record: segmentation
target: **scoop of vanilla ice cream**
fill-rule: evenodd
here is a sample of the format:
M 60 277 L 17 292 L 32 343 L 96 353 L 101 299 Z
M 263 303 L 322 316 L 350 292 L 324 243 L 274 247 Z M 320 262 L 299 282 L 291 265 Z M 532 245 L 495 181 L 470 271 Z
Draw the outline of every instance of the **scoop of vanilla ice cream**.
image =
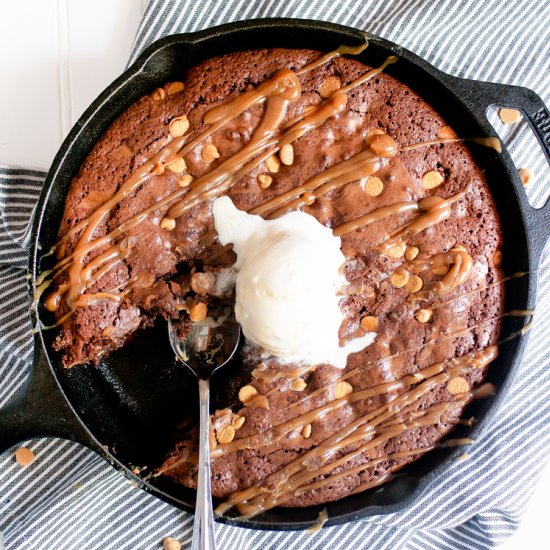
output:
M 347 283 L 340 271 L 345 259 L 340 249 L 340 239 L 310 215 L 302 212 L 292 212 L 274 220 L 265 220 L 237 209 L 229 197 L 220 197 L 213 202 L 214 224 L 222 244 L 232 243 L 237 256 L 236 300 L 235 313 L 246 338 L 285 362 L 296 362 L 314 365 L 325 363 L 344 369 L 348 354 L 362 350 L 374 340 L 376 333 L 368 333 L 340 347 L 338 332 L 344 317 L 339 305 L 339 291 Z

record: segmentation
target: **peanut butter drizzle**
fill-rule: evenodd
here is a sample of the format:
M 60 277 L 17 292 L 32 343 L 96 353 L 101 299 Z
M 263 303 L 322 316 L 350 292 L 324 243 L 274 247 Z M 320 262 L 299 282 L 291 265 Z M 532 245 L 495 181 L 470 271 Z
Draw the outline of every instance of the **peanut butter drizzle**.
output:
M 184 146 L 189 136 L 184 136 L 174 139 L 138 169 L 119 189 L 112 198 L 95 210 L 92 215 L 73 227 L 63 238 L 61 242 L 66 241 L 72 235 L 90 224 L 99 223 L 105 214 L 130 194 L 159 167 L 167 164 L 177 156 L 183 157 L 188 153 L 231 120 L 255 104 L 261 102 L 270 97 L 284 94 L 297 83 L 293 71 L 283 69 L 251 91 L 243 93 L 226 103 L 212 109 L 205 114 L 204 119 L 205 124 L 212 124 L 196 138 L 192 140 Z
M 502 146 L 500 140 L 494 137 L 466 138 L 451 137 L 447 138 L 439 138 L 405 146 L 400 149 L 404 152 L 419 149 L 417 148 L 433 145 L 449 143 L 464 142 L 470 141 L 486 147 L 494 149 L 498 153 L 502 153 Z
M 45 301 L 44 305 L 47 310 L 53 312 L 58 310 L 60 306 L 61 302 L 61 294 L 59 293 L 53 293 L 49 295 Z M 48 287 L 49 285 L 50 281 L 49 283 L 48 281 Z
M 337 49 L 325 54 L 315 61 L 307 65 L 296 73 L 297 75 L 301 75 L 307 72 L 315 69 L 325 64 L 334 58 L 339 56 L 348 54 L 351 55 L 358 55 L 364 51 L 368 47 L 369 43 L 367 36 L 363 35 L 364 39 L 363 43 L 357 46 L 352 46 L 340 45 Z
M 382 207 L 360 217 L 340 225 L 333 229 L 333 234 L 336 236 L 342 236 L 357 230 L 358 229 L 397 214 L 409 212 L 417 212 L 419 209 L 418 202 L 405 202 L 393 204 L 385 207 Z
M 263 162 L 270 156 L 280 150 L 284 145 L 292 143 L 313 129 L 323 124 L 327 119 L 340 113 L 344 110 L 347 102 L 347 95 L 338 92 L 322 103 L 312 112 L 299 122 L 279 136 L 254 142 L 250 148 L 248 144 L 238 153 L 224 163 L 217 169 L 198 179 L 184 200 L 172 206 L 168 212 L 167 217 L 175 219 L 179 217 L 187 210 L 205 200 L 210 199 L 223 193 L 246 174 Z M 249 161 L 239 169 L 242 164 Z
M 298 407 L 310 399 L 318 396 L 333 388 L 337 383 L 351 378 L 371 366 L 391 360 L 406 354 L 430 347 L 439 343 L 438 339 L 430 339 L 420 347 L 410 348 L 375 360 L 369 361 L 358 367 L 344 374 L 334 381 L 317 389 L 299 400 L 289 405 L 288 409 Z M 372 393 L 366 397 L 373 397 L 387 393 L 402 390 L 414 384 L 429 378 L 442 371 L 447 364 L 453 364 L 453 359 L 435 364 L 429 367 L 422 369 L 416 373 L 369 388 Z M 495 359 L 497 355 L 497 350 L 495 346 L 486 347 L 487 353 L 492 354 L 492 358 L 487 359 L 483 356 L 481 364 L 478 360 L 476 354 L 468 354 L 464 356 L 464 360 L 471 356 L 472 367 L 480 368 Z M 467 331 L 480 326 L 478 324 L 458 332 L 443 336 L 442 340 L 451 339 Z
M 198 137 L 185 144 L 188 138 L 184 136 L 173 140 L 135 172 L 108 201 L 99 207 L 87 218 L 72 228 L 58 244 L 63 250 L 69 238 L 78 232 L 83 231 L 72 253 L 58 262 L 54 269 L 57 275 L 68 268 L 69 284 L 56 290 L 49 300 L 49 306 L 59 308 L 61 301 L 60 295 L 66 294 L 66 302 L 72 308 L 78 296 L 83 290 L 81 275 L 87 255 L 95 249 L 108 244 L 142 221 L 153 211 L 185 195 L 185 199 L 170 208 L 167 217 L 173 219 L 180 216 L 186 210 L 205 200 L 224 192 L 243 176 L 287 143 L 291 143 L 332 116 L 344 110 L 347 97 L 344 91 L 339 91 L 306 114 L 279 138 L 269 138 L 282 123 L 288 103 L 300 95 L 302 88 L 295 72 L 284 69 L 252 91 L 243 93 L 227 103 L 213 108 L 205 114 L 204 122 L 212 125 Z M 251 141 L 238 153 L 217 168 L 196 181 L 190 189 L 180 189 L 170 194 L 154 205 L 128 220 L 104 237 L 93 239 L 93 234 L 109 211 L 121 201 L 132 193 L 149 177 L 177 157 L 182 157 L 230 120 L 254 104 L 266 100 L 268 104 L 262 121 Z M 369 71 L 344 88 L 349 91 L 382 72 L 388 64 L 395 62 L 397 58 L 391 56 L 379 67 Z M 360 53 L 366 44 L 354 48 L 341 48 L 337 53 Z M 256 155 L 264 149 L 273 145 L 273 149 L 264 153 L 238 170 L 238 166 Z M 312 69 L 329 60 L 328 54 L 325 60 L 318 60 L 307 66 L 301 72 Z M 344 179 L 333 186 L 345 185 Z M 219 180 L 229 179 L 221 187 Z M 225 174 L 222 167 L 230 169 Z
M 352 90 L 358 86 L 364 83 L 378 75 L 385 69 L 388 65 L 396 62 L 398 58 L 395 56 L 389 56 L 381 66 L 370 70 L 359 78 L 343 88 L 342 88 L 335 93 L 346 93 Z M 294 124 L 298 122 L 310 113 L 309 109 L 305 109 L 303 113 L 297 116 L 287 123 L 287 125 Z M 283 125 L 283 130 L 285 127 Z
M 386 254 L 390 248 L 400 244 L 404 244 L 407 238 L 415 235 L 434 225 L 438 224 L 448 218 L 451 213 L 451 208 L 453 204 L 465 196 L 468 190 L 468 188 L 446 199 L 435 196 L 429 196 L 422 199 L 418 202 L 419 210 L 427 212 L 421 215 L 397 229 L 385 238 L 377 247 L 381 253 Z
M 506 277 L 505 277 L 494 282 L 461 294 L 457 297 L 434 304 L 430 306 L 432 310 L 438 309 L 456 301 L 502 284 L 509 281 L 525 276 L 529 272 L 518 272 Z M 523 310 L 526 312 L 532 312 L 526 314 L 528 315 L 533 314 L 535 310 Z
M 108 299 L 116 302 L 120 302 L 122 298 L 122 295 L 117 293 L 101 292 L 93 293 L 83 294 L 79 296 L 75 304 L 75 307 L 86 307 L 96 302 L 101 299 Z
M 203 122 L 208 125 L 213 125 L 222 121 L 227 122 L 259 102 L 263 102 L 267 98 L 278 96 L 287 100 L 293 100 L 300 96 L 301 90 L 301 85 L 294 72 L 287 69 L 283 69 L 276 72 L 274 76 L 258 85 L 255 89 L 242 93 L 232 100 L 215 107 L 207 111 L 203 118 Z M 212 126 L 208 131 L 212 133 Z
M 510 316 L 517 317 L 522 317 L 533 316 L 535 312 L 535 309 L 527 309 L 525 310 L 511 310 L 506 313 Z
M 308 200 L 313 200 L 327 193 L 331 190 L 362 178 L 373 174 L 380 169 L 380 159 L 369 148 L 358 153 L 352 157 L 333 166 L 310 179 L 303 184 L 267 201 L 250 211 L 251 214 L 263 215 L 270 211 L 276 210 L 266 218 L 271 219 L 279 217 L 290 211 L 298 208 L 305 194 L 309 192 Z
M 294 497 L 300 496 L 309 491 L 324 487 L 343 477 L 368 469 L 375 465 L 367 463 L 349 470 L 336 475 L 330 475 L 334 469 L 344 465 L 354 458 L 384 444 L 391 438 L 411 429 L 432 425 L 438 422 L 446 407 L 436 405 L 423 411 L 423 417 L 378 431 L 374 429 L 368 434 L 373 438 L 355 451 L 349 453 L 325 466 L 311 470 L 306 467 L 285 479 L 268 492 L 263 492 L 252 498 L 248 497 L 244 500 L 233 503 L 242 515 L 243 519 L 253 517 L 259 513 L 272 508 Z M 321 474 L 327 477 L 311 484 L 310 482 Z
M 502 151 L 502 145 L 500 139 L 496 137 L 481 137 L 479 138 L 469 138 L 469 140 L 475 143 L 494 149 L 496 152 L 501 153 Z
M 315 524 L 306 530 L 307 533 L 314 533 L 321 530 L 324 525 L 328 520 L 328 513 L 326 508 L 325 508 L 319 513 L 318 518 Z
M 390 460 L 399 460 L 400 458 L 404 458 L 421 455 L 434 449 L 434 445 L 426 447 L 397 452 L 376 458 L 364 463 L 330 476 L 330 482 L 333 483 L 339 479 L 354 475 L 359 474 L 370 468 L 374 467 L 383 462 Z M 298 489 L 296 496 L 315 489 L 323 487 L 326 483 L 322 480 L 317 482 L 311 483 L 302 489 Z
M 386 68 L 388 66 L 397 62 L 399 57 L 392 55 L 387 58 L 379 67 L 372 69 L 357 79 L 346 86 L 340 89 L 340 92 L 346 93 L 354 89 L 363 84 L 374 77 L 382 73 Z
M 355 392 L 339 399 L 334 400 L 318 408 L 283 423 L 265 432 L 238 439 L 226 444 L 218 446 L 212 454 L 213 460 L 227 453 L 250 448 L 260 448 L 272 444 L 290 432 L 305 424 L 310 423 L 327 414 L 345 405 L 377 395 L 376 387 Z M 456 376 L 455 372 L 461 372 L 475 360 L 488 363 L 496 357 L 497 349 L 494 345 L 484 350 L 453 359 L 450 363 L 452 367 L 443 372 L 444 368 L 442 364 L 433 365 L 428 373 L 434 372 L 432 377 L 423 381 L 417 388 L 424 388 L 421 393 L 422 394 L 431 389 L 435 384 L 440 383 L 441 376 L 447 380 L 449 376 Z M 392 410 L 394 404 L 400 403 L 407 394 L 403 395 L 363 418 L 386 411 L 386 407 L 391 406 Z M 418 382 L 417 378 L 414 383 Z
M 205 119 L 213 123 L 206 131 L 182 148 L 188 137 L 184 136 L 173 140 L 135 172 L 108 201 L 98 208 L 87 218 L 71 229 L 63 238 L 61 242 L 65 242 L 68 238 L 82 229 L 83 233 L 79 239 L 73 252 L 56 266 L 56 271 L 69 265 L 69 284 L 67 288 L 67 303 L 72 306 L 82 288 L 81 276 L 85 260 L 89 252 L 110 242 L 143 220 L 151 212 L 187 192 L 187 189 L 178 190 L 151 207 L 128 220 L 106 236 L 93 240 L 93 234 L 108 212 L 121 201 L 135 191 L 153 172 L 158 166 L 166 164 L 178 154 L 182 157 L 233 118 L 241 113 L 257 102 L 268 99 L 267 115 L 259 126 L 259 136 L 251 141 L 253 146 L 267 134 L 271 124 L 274 131 L 284 116 L 288 103 L 300 95 L 301 89 L 299 81 L 293 71 L 283 70 L 277 72 L 274 77 L 259 85 L 257 89 L 242 94 L 233 100 L 206 113 Z M 270 104 L 269 99 L 275 99 Z
M 473 260 L 470 254 L 466 251 L 464 247 L 459 245 L 454 247 L 447 252 L 434 255 L 427 258 L 416 259 L 406 265 L 407 270 L 412 273 L 419 273 L 441 267 L 447 267 L 452 266 L 442 280 L 432 284 L 430 289 L 412 294 L 409 299 L 412 301 L 429 300 L 433 295 L 441 296 L 452 291 L 454 289 L 467 281 L 473 267 Z
M 285 369 L 284 367 L 276 366 L 278 367 L 269 369 L 266 365 L 263 369 L 258 367 L 252 371 L 252 377 L 263 382 L 271 383 L 280 379 L 293 380 L 298 378 L 309 372 L 314 371 L 318 366 L 304 365 L 294 367 Z
M 383 428 L 383 423 L 400 414 L 407 407 L 433 388 L 464 372 L 475 360 L 477 365 L 486 365 L 496 356 L 497 348 L 492 346 L 480 352 L 476 352 L 452 360 L 452 366 L 409 390 L 372 412 L 344 427 L 340 431 L 278 471 L 267 477 L 261 487 L 254 487 L 235 493 L 224 503 L 218 507 L 217 512 L 222 513 L 235 506 L 248 517 L 259 513 L 295 496 L 296 489 L 305 485 L 304 490 L 309 490 L 307 483 L 319 475 L 327 473 L 358 455 L 379 445 L 407 430 L 424 425 L 433 425 L 449 408 L 457 408 L 472 398 L 471 392 L 462 395 L 457 401 L 440 403 L 431 407 L 415 418 Z M 362 390 L 312 411 L 319 416 L 326 415 L 330 406 L 333 411 L 340 402 L 351 403 L 363 398 Z M 366 437 L 372 438 L 357 450 L 327 465 L 323 466 L 339 450 L 351 444 L 362 441 Z M 312 423 L 311 413 L 307 413 L 270 430 L 272 433 L 279 428 Z M 256 435 L 221 446 L 225 448 L 244 441 L 248 444 L 255 438 L 254 444 L 259 442 Z M 330 476 L 319 482 L 328 485 L 333 481 Z M 266 439 L 268 445 L 276 440 L 272 435 Z M 247 444 L 244 448 L 250 448 Z
M 485 398 L 493 395 L 497 392 L 495 386 L 491 383 L 485 383 L 480 386 L 470 391 L 475 399 L 480 398 Z

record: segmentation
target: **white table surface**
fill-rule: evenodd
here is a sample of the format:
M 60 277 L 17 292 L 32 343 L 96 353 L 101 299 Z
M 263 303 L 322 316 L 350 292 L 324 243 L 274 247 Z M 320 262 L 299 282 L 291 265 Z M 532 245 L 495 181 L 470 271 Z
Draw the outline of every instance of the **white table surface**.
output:
M 0 73 L 2 80 L 0 87 L 0 163 L 47 169 L 64 137 L 77 119 L 91 102 L 124 68 L 144 5 L 146 0 L 0 0 Z M 550 509 L 550 466 L 547 466 L 530 502 L 519 530 L 502 548 L 508 550 L 550 548 L 550 542 L 547 535 Z

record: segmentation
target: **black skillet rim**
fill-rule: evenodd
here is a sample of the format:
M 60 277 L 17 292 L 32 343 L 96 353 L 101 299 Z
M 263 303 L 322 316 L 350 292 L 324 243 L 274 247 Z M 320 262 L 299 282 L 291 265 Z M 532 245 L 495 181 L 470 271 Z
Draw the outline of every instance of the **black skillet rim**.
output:
M 146 49 L 129 69 L 125 72 L 95 100 L 70 132 L 60 149 L 49 172 L 35 211 L 32 233 L 33 244 L 30 256 L 30 272 L 37 276 L 39 261 L 38 238 L 50 194 L 55 185 L 55 181 L 63 167 L 65 157 L 70 154 L 72 146 L 85 130 L 86 124 L 100 112 L 102 107 L 115 92 L 141 74 L 148 60 L 161 50 L 178 43 L 197 43 L 221 34 L 230 34 L 248 29 L 302 27 L 306 29 L 314 28 L 318 31 L 326 31 L 360 39 L 365 33 L 349 27 L 324 22 L 292 19 L 264 19 L 227 24 L 195 33 L 169 36 L 156 41 Z M 331 517 L 326 525 L 331 526 L 377 515 L 384 515 L 400 511 L 410 505 L 432 482 L 440 477 L 452 462 L 462 451 L 458 449 L 423 477 L 408 496 L 398 503 L 380 506 L 372 506 Z M 525 337 L 520 340 L 511 360 L 507 377 L 491 405 L 472 432 L 473 437 L 482 432 L 502 403 L 513 382 L 527 342 Z M 126 465 L 122 464 L 110 453 L 101 447 L 101 443 L 91 436 L 91 446 L 119 470 L 138 483 L 144 489 L 170 503 L 188 511 L 193 511 L 188 505 L 135 476 Z M 420 69 L 445 82 L 453 78 L 443 73 L 413 53 L 393 43 L 369 34 L 370 41 L 413 63 Z M 250 521 L 221 517 L 217 521 L 236 526 L 259 529 L 284 530 L 303 529 L 313 524 L 314 520 L 295 523 L 278 523 L 260 522 L 261 516 Z M 473 112 L 466 103 L 464 106 L 487 135 L 496 135 L 486 119 Z M 512 181 L 515 174 L 513 164 L 507 152 L 503 151 L 500 159 Z M 47 357 L 48 366 L 57 379 L 49 357 L 42 333 L 36 335 L 35 344 L 41 346 Z M 533 304 L 536 291 L 536 277 L 530 277 L 528 295 L 528 301 Z M 530 249 L 528 262 L 533 269 L 536 258 Z M 527 238 L 528 224 L 522 219 L 523 229 Z M 59 386 L 60 391 L 72 408 L 63 388 Z M 514 186 L 521 207 L 522 199 Z M 449 90 L 459 102 L 461 97 Z M 521 208 L 522 217 L 527 213 Z M 320 510 L 325 506 L 313 507 Z

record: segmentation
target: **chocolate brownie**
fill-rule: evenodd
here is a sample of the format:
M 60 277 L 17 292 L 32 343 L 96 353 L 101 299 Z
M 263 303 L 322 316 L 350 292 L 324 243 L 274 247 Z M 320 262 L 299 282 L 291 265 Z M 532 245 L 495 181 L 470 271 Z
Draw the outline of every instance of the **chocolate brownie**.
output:
M 216 242 L 211 213 L 211 198 L 227 193 L 239 209 L 273 217 L 298 207 L 341 236 L 348 286 L 340 304 L 347 316 L 339 334 L 343 341 L 371 330 L 378 332 L 374 344 L 350 356 L 344 371 L 331 366 L 282 366 L 250 345 L 242 348 L 242 388 L 231 407 L 213 414 L 212 453 L 212 494 L 231 501 L 245 516 L 276 505 L 305 506 L 331 501 L 386 481 L 394 471 L 432 448 L 458 422 L 462 409 L 475 395 L 494 356 L 503 305 L 499 266 L 501 233 L 497 212 L 482 171 L 442 117 L 408 87 L 383 72 L 375 72 L 353 58 L 334 55 L 311 67 L 323 54 L 308 50 L 270 49 L 235 53 L 208 60 L 189 70 L 183 81 L 169 83 L 131 105 L 98 141 L 71 184 L 59 233 L 59 274 L 46 304 L 62 322 L 55 344 L 67 366 L 97 361 L 162 316 L 180 319 L 184 323 L 200 320 L 225 299 L 231 299 L 231 267 L 236 257 Z M 186 485 L 195 486 L 195 429 L 188 431 L 158 471 Z M 298 126 L 303 130 L 284 148 L 277 145 Z M 291 193 L 306 183 L 309 189 Z

